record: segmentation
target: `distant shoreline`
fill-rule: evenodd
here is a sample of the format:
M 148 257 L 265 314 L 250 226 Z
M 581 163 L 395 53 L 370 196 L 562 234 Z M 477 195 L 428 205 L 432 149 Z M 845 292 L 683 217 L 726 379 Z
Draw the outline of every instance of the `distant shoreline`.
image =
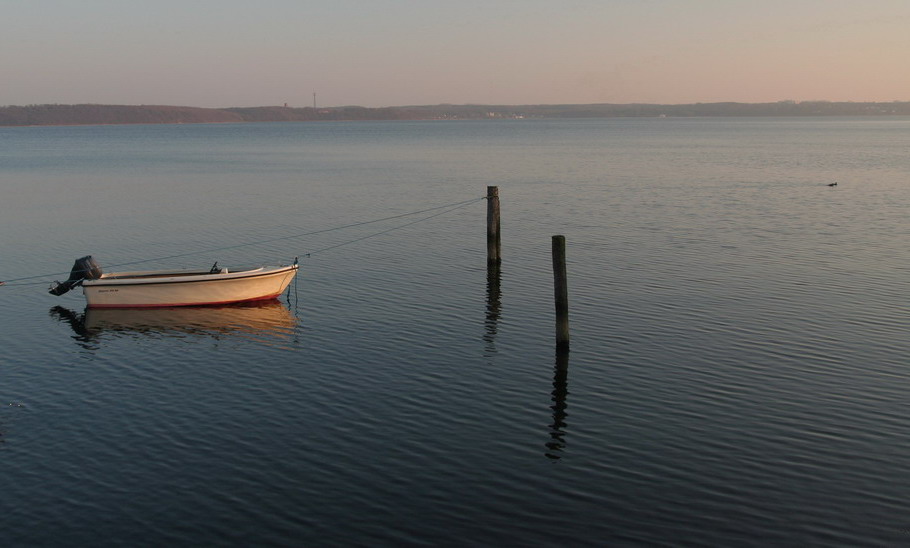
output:
M 152 105 L 37 105 L 0 107 L 0 126 L 44 126 L 219 123 L 392 120 L 458 120 L 481 119 L 665 117 L 717 117 L 730 116 L 753 117 L 892 116 L 910 116 L 910 102 L 870 102 L 782 101 L 773 103 L 738 103 L 730 102 L 671 105 L 647 104 L 529 105 L 437 105 L 370 108 L 353 106 L 315 108 L 309 107 L 296 108 L 284 106 L 210 108 Z

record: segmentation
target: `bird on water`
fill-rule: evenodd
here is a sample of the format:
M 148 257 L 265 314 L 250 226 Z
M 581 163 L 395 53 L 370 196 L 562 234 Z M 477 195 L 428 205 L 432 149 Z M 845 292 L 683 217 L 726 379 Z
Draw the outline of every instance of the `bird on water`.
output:
M 834 182 L 829 184 L 826 186 L 832 187 L 837 186 L 838 183 L 836 182 Z

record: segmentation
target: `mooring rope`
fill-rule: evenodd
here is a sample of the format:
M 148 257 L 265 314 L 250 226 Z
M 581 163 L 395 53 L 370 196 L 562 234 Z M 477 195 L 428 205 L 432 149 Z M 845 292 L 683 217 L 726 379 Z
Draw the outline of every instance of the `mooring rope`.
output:
M 456 210 L 487 198 L 487 196 L 448 204 L 373 220 L 354 223 L 341 226 L 257 241 L 166 256 L 107 265 L 106 268 L 115 268 L 157 261 L 162 261 L 195 255 L 229 250 L 298 238 L 388 221 L 445 209 L 444 211 L 389 229 L 304 254 L 302 255 L 306 257 L 400 229 Z M 22 277 L 0 281 L 0 286 L 17 286 L 40 285 L 47 281 L 36 282 L 16 283 L 34 279 L 68 275 L 72 272 L 57 272 L 53 273 Z
M 384 234 L 422 222 L 445 214 L 456 210 L 481 200 L 486 199 L 486 195 L 484 197 L 475 199 L 461 203 L 450 209 L 401 225 L 379 232 L 354 239 L 317 250 L 305 254 L 306 257 L 353 243 Z M 430 211 L 425 209 L 423 212 Z

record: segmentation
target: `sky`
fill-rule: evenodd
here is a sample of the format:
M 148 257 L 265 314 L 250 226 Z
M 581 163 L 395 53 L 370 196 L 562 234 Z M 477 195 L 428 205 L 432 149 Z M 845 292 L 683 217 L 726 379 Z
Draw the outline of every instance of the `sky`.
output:
M 444 104 L 528 104 L 758 102 L 822 100 L 837 101 L 910 101 L 910 0 L 255 0 L 0 0 L 0 106 L 56 103 L 145 104 L 214 107 L 282 105 L 312 106 L 314 92 L 318 106 L 360 105 L 369 107 Z

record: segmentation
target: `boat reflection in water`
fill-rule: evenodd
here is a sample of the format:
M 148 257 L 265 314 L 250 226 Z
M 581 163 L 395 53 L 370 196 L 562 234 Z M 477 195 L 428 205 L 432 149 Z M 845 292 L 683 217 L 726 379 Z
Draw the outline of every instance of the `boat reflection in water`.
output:
M 152 308 L 146 309 L 104 309 L 88 308 L 83 312 L 76 312 L 60 306 L 50 309 L 50 315 L 70 325 L 76 334 L 76 339 L 85 343 L 96 343 L 107 337 L 176 337 L 185 338 L 189 335 L 217 338 L 241 337 L 272 345 L 282 345 L 292 342 L 297 324 L 297 320 L 283 303 L 274 300 L 216 306 Z

